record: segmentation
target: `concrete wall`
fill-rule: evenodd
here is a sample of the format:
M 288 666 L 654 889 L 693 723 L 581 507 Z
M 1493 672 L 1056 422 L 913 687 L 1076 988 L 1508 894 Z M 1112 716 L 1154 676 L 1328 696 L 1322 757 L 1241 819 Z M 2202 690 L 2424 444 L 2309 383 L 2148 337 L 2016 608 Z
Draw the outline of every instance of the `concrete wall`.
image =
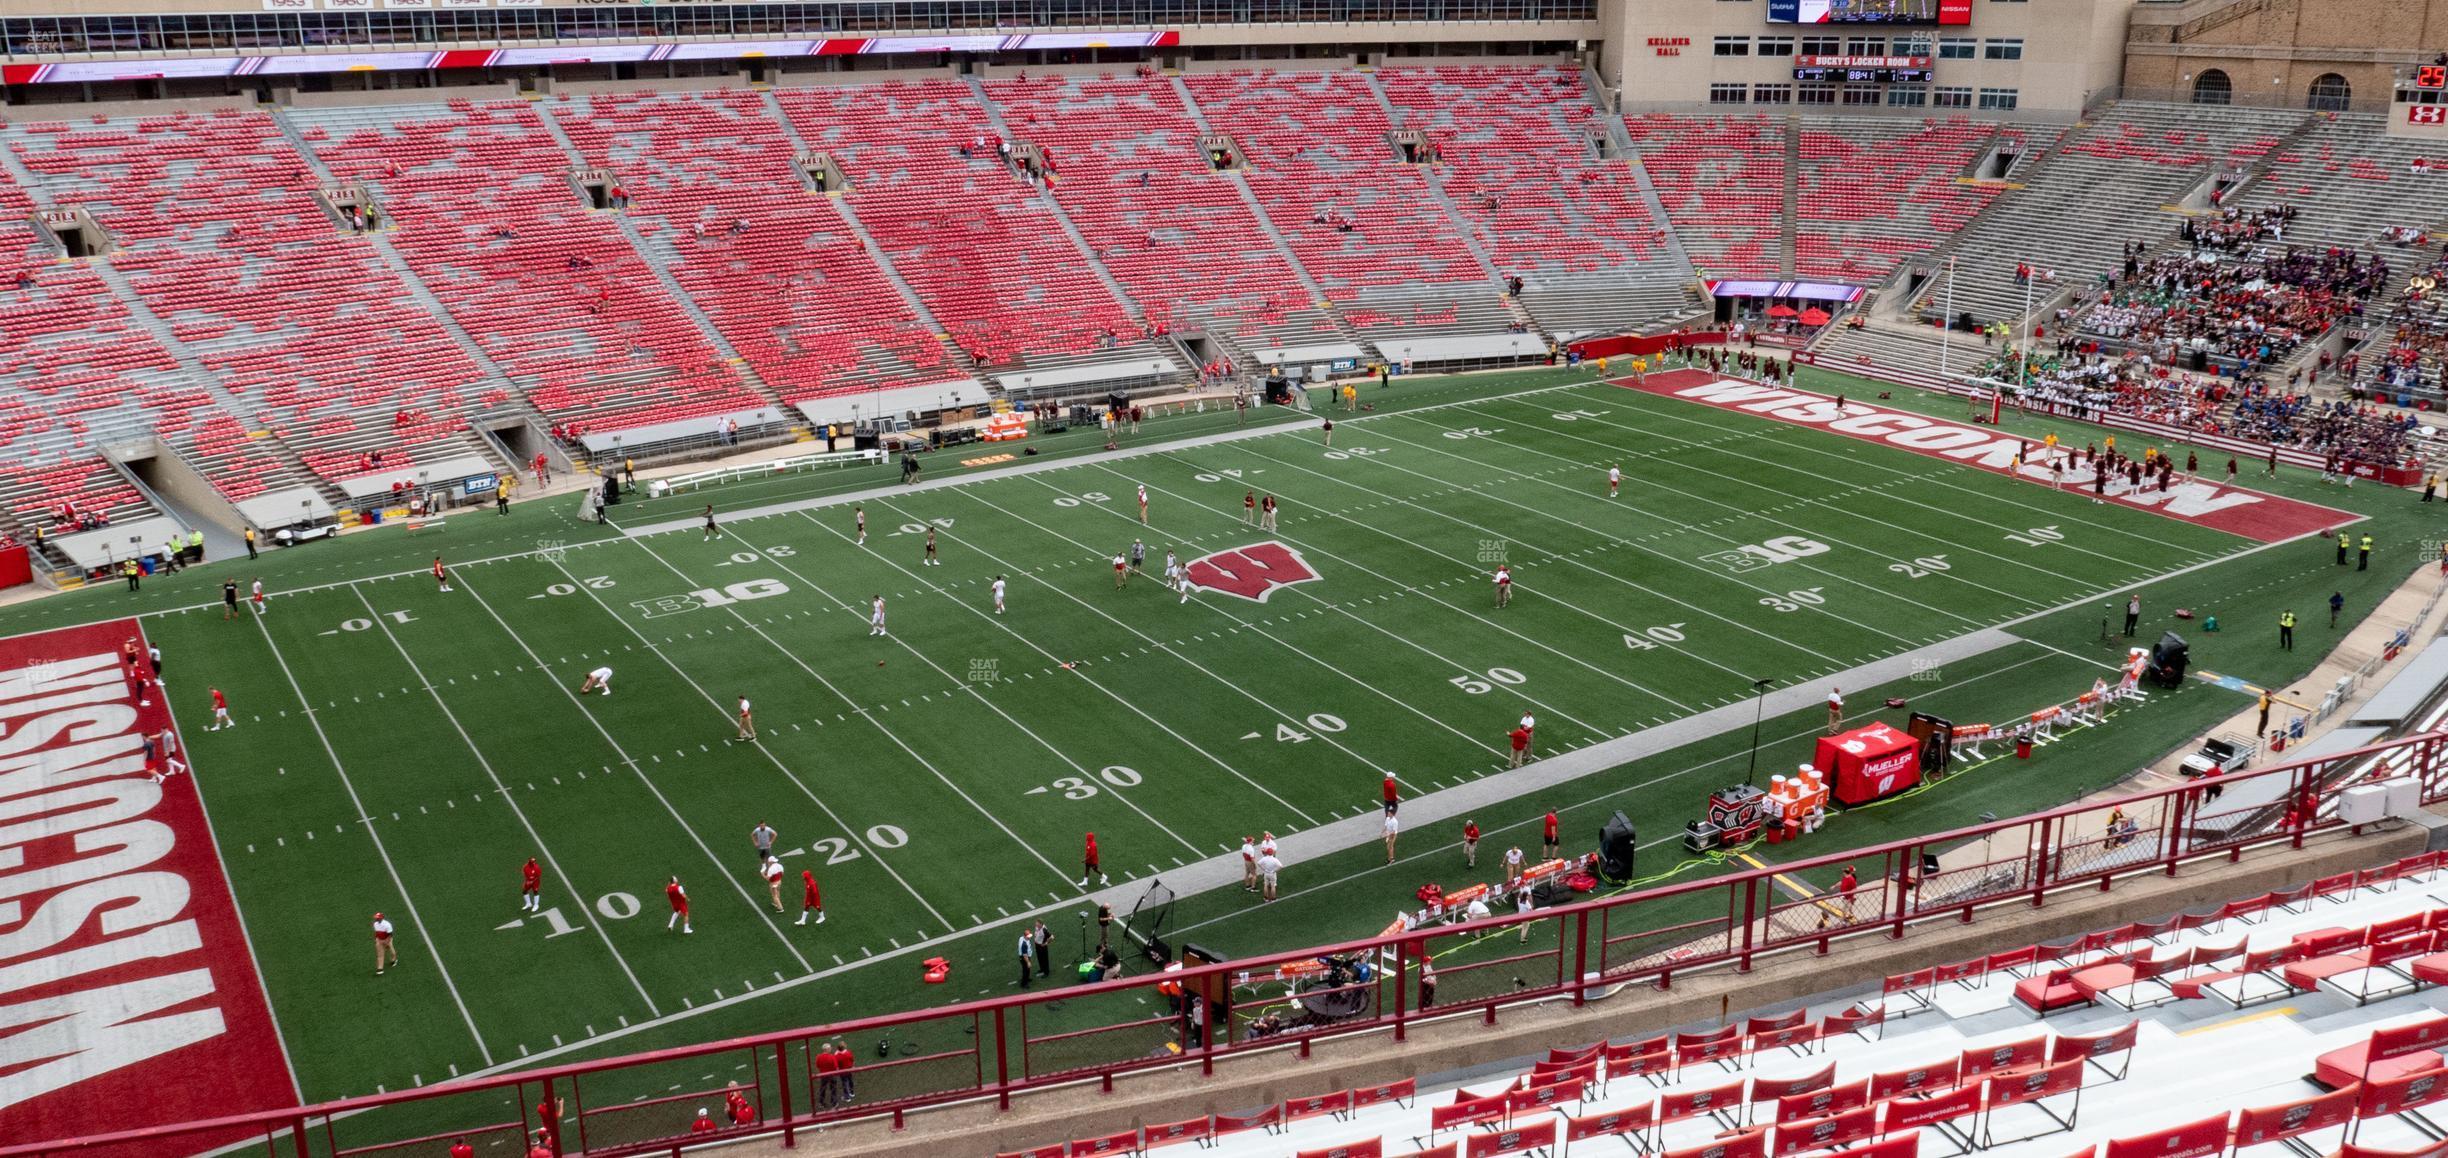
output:
M 246 521 L 227 498 L 214 488 L 184 459 L 155 438 L 146 449 L 124 448 L 132 453 L 123 454 L 114 449 L 113 457 L 120 467 L 165 500 L 181 508 L 182 522 L 201 519 L 235 537 L 242 533 Z M 127 462 L 132 457 L 149 458 L 141 477 Z
M 2237 103 L 2303 107 L 2315 78 L 2332 72 L 2347 79 L 2358 107 L 2379 108 L 2388 102 L 2397 70 L 2430 58 L 2448 43 L 2448 0 L 2230 0 L 2216 5 L 2149 6 L 2137 13 L 2127 47 L 2124 84 L 2129 92 L 2188 99 L 2198 78 L 2213 68 L 2227 73 Z

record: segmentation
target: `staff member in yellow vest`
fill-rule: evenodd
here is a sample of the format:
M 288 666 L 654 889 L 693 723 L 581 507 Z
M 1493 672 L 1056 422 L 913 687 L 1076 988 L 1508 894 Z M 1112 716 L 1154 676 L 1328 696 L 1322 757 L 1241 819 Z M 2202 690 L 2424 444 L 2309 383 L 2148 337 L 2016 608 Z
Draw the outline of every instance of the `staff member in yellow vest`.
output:
M 2350 545 L 2350 539 L 2348 533 L 2340 530 L 2336 543 L 2336 565 L 2343 565 L 2347 564 Z
M 2282 612 L 2279 622 L 2279 643 L 2282 650 L 2291 651 L 2293 646 L 2293 636 L 2296 619 L 2295 613 L 2290 609 Z
M 2357 571 L 2368 571 L 2370 557 L 2374 544 L 2373 537 L 2367 533 L 2361 537 Z

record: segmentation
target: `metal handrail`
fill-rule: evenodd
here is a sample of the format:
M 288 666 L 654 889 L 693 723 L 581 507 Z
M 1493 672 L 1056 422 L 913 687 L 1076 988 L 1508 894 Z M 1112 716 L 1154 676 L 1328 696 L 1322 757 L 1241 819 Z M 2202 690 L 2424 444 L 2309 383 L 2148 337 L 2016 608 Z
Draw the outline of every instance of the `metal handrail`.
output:
M 2183 865 L 2280 844 L 2301 848 L 2307 834 L 2344 829 L 2331 807 L 2300 808 L 2377 769 L 2395 766 L 2418 779 L 2426 803 L 2448 797 L 2441 757 L 2448 732 L 2431 732 L 2340 753 L 1996 821 L 1607 898 L 1464 923 L 1038 993 L 1027 993 L 328 1102 L 81 1138 L 0 1146 L 0 1158 L 34 1158 L 133 1143 L 254 1137 L 276 1158 L 286 1135 L 298 1158 L 314 1158 L 308 1140 L 319 1124 L 381 1108 L 470 1094 L 491 1111 L 506 1090 L 523 1105 L 539 1088 L 548 1103 L 586 1078 L 744 1050 L 758 1057 L 782 1094 L 779 1114 L 756 1128 L 792 1144 L 801 1129 L 889 1113 L 897 1125 L 912 1109 L 992 1098 L 1007 1110 L 1015 1093 L 1151 1070 L 1196 1067 L 1212 1075 L 1217 1058 L 1284 1048 L 1287 1036 L 1230 1042 L 1231 1019 L 1212 999 L 1190 1003 L 1197 1014 L 1164 1019 L 1180 1026 L 1179 1054 L 1152 1058 L 1136 1052 L 1110 1061 L 1028 1073 L 1024 1019 L 1028 1009 L 1174 986 L 1191 996 L 1229 994 L 1240 977 L 1325 956 L 1378 962 L 1393 994 L 1368 1014 L 1297 1035 L 1300 1050 L 1321 1038 L 1385 1032 L 1400 1041 L 1409 1027 L 1465 1009 L 1494 1020 L 1502 1007 L 1566 999 L 1577 1005 L 1637 981 L 1669 989 L 1677 975 L 1728 967 L 1746 971 L 1763 958 L 1865 936 L 1903 937 L 1917 924 L 1964 921 L 2001 906 L 2028 908 L 2066 890 L 2106 888 L 2119 878 L 2175 873 Z M 976 1080 L 956 1087 L 842 1109 L 792 1109 L 790 1049 L 803 1041 L 909 1030 L 947 1020 L 976 1026 Z M 1442 994 L 1432 1013 L 1417 1006 L 1416 965 L 1442 941 L 1491 935 L 1543 920 L 1557 922 L 1553 945 L 1529 957 L 1555 954 L 1555 980 L 1458 1000 Z M 1855 906 L 1840 925 L 1780 931 L 1771 918 L 1794 907 L 1777 892 L 1777 882 L 1857 865 L 1865 869 Z M 1922 858 L 2010 833 L 1971 890 L 1956 888 L 1938 900 L 1923 897 Z M 2230 792 L 2265 778 L 2284 778 L 2283 791 L 2234 828 L 2205 827 L 2202 807 L 2212 790 Z M 2126 839 L 2132 855 L 2097 857 L 2096 818 L 2113 806 L 2154 821 Z M 625 1143 L 561 1153 L 610 1156 L 667 1151 L 670 1143 Z M 1722 897 L 1722 915 L 1693 920 L 1679 902 Z M 1644 909 L 1672 915 L 1660 925 L 1625 931 L 1622 919 Z M 1140 1002 L 1120 1002 L 1131 1023 L 1150 1022 Z M 1610 962 L 1613 947 L 1635 941 L 1638 956 Z

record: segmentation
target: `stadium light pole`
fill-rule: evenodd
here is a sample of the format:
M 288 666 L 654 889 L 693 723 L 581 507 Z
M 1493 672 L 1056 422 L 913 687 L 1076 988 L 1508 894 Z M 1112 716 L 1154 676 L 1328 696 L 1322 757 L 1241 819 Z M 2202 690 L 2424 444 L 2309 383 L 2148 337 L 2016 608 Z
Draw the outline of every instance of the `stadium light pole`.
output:
M 1764 692 L 1775 682 L 1773 678 L 1754 679 L 1755 707 L 1755 719 L 1745 780 L 1746 787 L 1752 785 L 1755 779 L 1757 753 L 1759 745 L 1761 726 L 1764 716 Z
M 2016 384 L 2019 388 L 2029 381 L 2029 359 L 2031 355 L 2031 335 L 2034 327 L 2033 312 L 2033 284 L 2037 278 L 2037 268 L 2026 262 L 2026 274 L 2023 280 L 2025 292 L 2022 314 L 2022 352 L 2018 363 Z
M 1950 373 L 1951 339 L 1954 316 L 1952 305 L 1953 284 L 1956 261 L 1954 256 L 1950 255 L 1947 261 L 1942 310 L 1942 337 L 1940 370 L 1942 381 Z

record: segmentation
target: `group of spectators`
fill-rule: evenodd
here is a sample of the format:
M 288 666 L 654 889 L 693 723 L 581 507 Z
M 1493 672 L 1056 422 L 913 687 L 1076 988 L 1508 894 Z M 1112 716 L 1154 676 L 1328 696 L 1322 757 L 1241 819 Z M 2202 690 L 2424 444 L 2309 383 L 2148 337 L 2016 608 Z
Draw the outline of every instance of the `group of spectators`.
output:
M 2448 280 L 2448 251 L 2443 251 L 2412 273 L 2402 294 L 2391 304 L 2385 323 L 2391 333 L 2385 348 L 2374 343 L 2374 363 L 2364 375 L 2361 355 L 2352 355 L 2339 366 L 2340 374 L 2360 388 L 2388 394 L 2411 393 L 2418 389 L 2439 390 L 2442 386 L 2440 366 L 2448 356 L 2448 296 L 2438 293 L 2443 280 Z
M 2021 406 L 2092 422 L 2112 413 L 2202 433 L 2321 453 L 2349 464 L 2389 465 L 2406 459 L 2408 434 L 2418 425 L 2412 412 L 2343 398 L 2319 399 L 2299 390 L 2271 388 L 2258 381 L 2207 377 L 2169 368 L 2142 351 L 2108 352 L 2089 342 L 2062 342 L 2054 355 L 2037 355 L 2020 368 L 2012 355 L 1991 361 L 1983 374 L 2018 385 Z
M 79 510 L 72 499 L 61 503 L 52 513 L 54 529 L 81 530 L 91 530 L 109 526 L 111 522 L 108 510 Z
M 2227 383 L 2173 371 L 2158 365 L 2146 354 L 2103 352 L 2093 343 L 2062 343 L 2055 355 L 2035 355 L 2018 377 L 2023 407 L 2085 420 L 2115 414 L 2208 432 L 2216 430 L 2218 410 L 2232 388 Z M 2018 382 L 2015 359 L 2011 356 L 1992 361 L 1983 371 L 1988 377 Z
M 2285 228 L 2298 214 L 2297 207 L 2285 204 L 2278 204 L 2251 211 L 2231 207 L 2223 210 L 2215 220 L 2186 219 L 2179 227 L 2178 237 L 2196 249 L 2235 252 L 2247 249 L 2262 241 L 2282 242 Z
M 2346 465 L 2389 466 L 2407 459 L 2407 437 L 2418 425 L 2414 413 L 2343 398 L 2318 399 L 2307 394 L 2255 392 L 2238 399 L 2226 433 L 2284 446 L 2319 452 Z
M 2273 250 L 2262 244 L 2243 252 L 2204 245 L 2198 238 L 2190 249 L 2155 257 L 2127 256 L 2123 278 L 2112 277 L 2096 302 L 2078 321 L 2088 334 L 2151 352 L 2165 362 L 2187 353 L 2232 358 L 2247 375 L 2362 311 L 2364 300 L 2385 286 L 2389 268 L 2378 256 L 2366 259 L 2349 250 Z M 2236 222 L 2236 239 L 2258 226 L 2248 220 Z

